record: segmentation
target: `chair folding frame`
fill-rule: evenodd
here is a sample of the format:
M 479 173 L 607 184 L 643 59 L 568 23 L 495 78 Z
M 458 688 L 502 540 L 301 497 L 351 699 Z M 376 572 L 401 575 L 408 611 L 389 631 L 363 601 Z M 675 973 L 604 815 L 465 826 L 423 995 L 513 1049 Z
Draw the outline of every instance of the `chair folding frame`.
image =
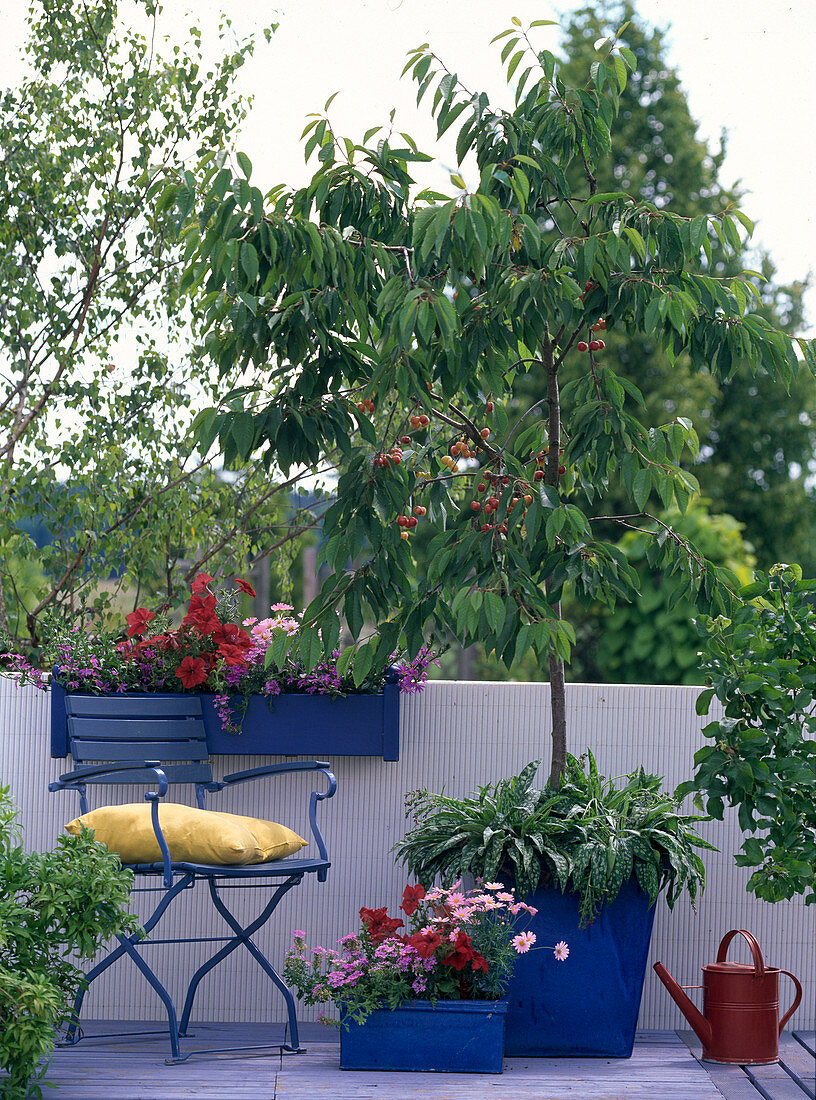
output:
M 187 1036 L 196 993 L 203 978 L 241 946 L 245 947 L 285 999 L 288 1022 L 288 1041 L 274 1046 L 291 1053 L 301 1052 L 294 998 L 279 974 L 252 938 L 270 919 L 283 897 L 310 873 L 325 883 L 331 863 L 317 820 L 317 803 L 334 796 L 338 784 L 326 761 L 307 761 L 272 764 L 233 773 L 216 782 L 209 767 L 200 702 L 195 696 L 177 696 L 163 699 L 71 695 L 67 697 L 69 741 L 76 768 L 49 785 L 49 791 L 77 790 L 82 814 L 88 812 L 87 786 L 102 783 L 144 783 L 156 787 L 143 795 L 151 806 L 151 820 L 162 857 L 161 863 L 126 864 L 138 880 L 159 879 L 160 883 L 133 892 L 159 892 L 160 898 L 138 933 L 117 936 L 120 944 L 90 970 L 74 1001 L 73 1015 L 62 1043 L 72 1045 L 81 1040 L 80 1017 L 84 998 L 92 982 L 123 956 L 129 957 L 161 1000 L 166 1013 L 171 1054 L 167 1064 L 181 1063 L 194 1054 L 269 1048 L 245 1047 L 181 1052 L 180 1039 Z M 315 771 L 327 778 L 327 790 L 310 792 L 309 824 L 320 858 L 291 858 L 244 866 L 212 865 L 173 861 L 160 824 L 159 807 L 171 784 L 194 783 L 198 808 L 207 810 L 206 795 L 264 777 Z M 207 883 L 212 903 L 231 931 L 231 936 L 154 939 L 150 934 L 178 896 L 201 881 Z M 172 996 L 139 951 L 148 945 L 192 942 L 224 944 L 199 966 L 189 981 L 180 1020 Z M 231 913 L 220 893 L 230 887 L 268 888 L 273 892 L 259 914 L 246 927 Z

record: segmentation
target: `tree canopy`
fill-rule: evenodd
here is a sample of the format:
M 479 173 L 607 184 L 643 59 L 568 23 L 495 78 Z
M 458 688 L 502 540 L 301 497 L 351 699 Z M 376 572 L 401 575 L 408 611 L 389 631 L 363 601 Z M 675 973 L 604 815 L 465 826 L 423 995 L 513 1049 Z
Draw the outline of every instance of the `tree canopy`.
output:
M 559 606 L 565 584 L 582 600 L 611 604 L 637 594 L 638 574 L 607 534 L 610 525 L 639 523 L 651 537 L 648 564 L 671 576 L 672 600 L 690 596 L 713 610 L 726 606 L 737 581 L 726 568 L 711 564 L 655 513 L 674 504 L 683 513 L 699 485 L 686 466 L 698 453 L 698 433 L 683 415 L 650 424 L 639 388 L 604 355 L 606 333 L 653 341 L 673 364 L 686 355 L 692 370 L 727 378 L 742 364 L 789 384 L 801 371 L 793 340 L 767 322 L 753 274 L 718 272 L 718 256 L 741 257 L 752 223 L 730 202 L 714 214 L 686 214 L 625 191 L 599 189 L 596 165 L 610 152 L 613 128 L 636 57 L 618 35 L 602 40 L 582 80 L 568 83 L 555 55 L 532 44 L 540 19 L 526 28 L 517 20 L 496 39 L 509 84 L 510 105 L 494 105 L 448 69 L 427 44 L 410 52 L 406 70 L 431 108 L 440 135 L 455 124 L 461 172 L 452 173 L 450 194 L 416 190 L 411 166 L 428 158 L 408 135 L 375 126 L 358 143 L 335 133 L 325 112 L 306 128 L 306 153 L 317 157 L 317 171 L 307 187 L 262 192 L 251 183 L 251 159 L 239 153 L 237 173 L 218 152 L 210 156 L 201 186 L 184 177 L 165 193 L 162 211 L 174 203 L 186 233 L 188 266 L 179 286 L 201 302 L 206 326 L 205 352 L 224 374 L 244 368 L 248 382 L 197 416 L 196 433 L 204 452 L 218 439 L 228 464 L 258 455 L 273 475 L 286 479 L 306 469 L 336 467 L 335 498 L 324 514 L 322 556 L 332 572 L 304 616 L 298 655 L 312 665 L 339 643 L 341 610 L 355 641 L 339 659 L 359 680 L 403 638 L 411 655 L 435 635 L 483 642 L 506 662 L 531 649 L 551 666 L 555 744 L 551 777 L 557 783 L 564 761 L 563 665 L 575 637 Z M 428 567 L 418 572 L 411 551 L 413 521 L 433 526 Z M 532 376 L 545 393 L 521 418 L 509 419 L 517 387 Z M 611 515 L 600 504 L 613 487 L 626 505 Z M 362 637 L 364 618 L 378 624 L 374 636 Z M 797 342 L 813 370 L 814 346 Z

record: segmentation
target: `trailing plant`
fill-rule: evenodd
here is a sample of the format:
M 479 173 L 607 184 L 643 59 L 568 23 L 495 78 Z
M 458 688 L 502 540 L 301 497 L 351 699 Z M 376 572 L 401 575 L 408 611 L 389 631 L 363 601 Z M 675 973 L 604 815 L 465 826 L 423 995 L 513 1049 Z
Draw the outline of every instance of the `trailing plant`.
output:
M 695 824 L 701 817 L 681 813 L 678 799 L 660 791 L 661 779 L 640 769 L 618 780 L 601 777 L 591 751 L 580 758 L 568 755 L 561 787 L 538 789 L 532 785 L 541 761 L 530 762 L 519 775 L 478 788 L 474 794 L 459 799 L 418 789 L 406 797 L 407 814 L 415 823 L 394 849 L 412 874 L 428 885 L 438 876 L 444 884 L 466 874 L 489 879 L 502 875 L 513 880 L 520 896 L 529 896 L 540 884 L 578 893 L 581 924 L 591 923 L 602 907 L 615 900 L 623 884 L 633 877 L 654 903 L 663 889 L 670 909 L 685 888 L 693 902 L 705 883 L 705 868 L 695 848 L 714 848 L 696 834 Z
M 72 958 L 91 959 L 109 937 L 138 928 L 137 918 L 128 912 L 133 873 L 122 868 L 119 860 L 85 830 L 76 836 L 60 835 L 55 850 L 45 853 L 25 851 L 20 841 L 20 830 L 7 787 L 0 786 L 0 1065 L 9 1075 L 0 1084 L 0 1092 L 8 1100 L 41 1095 L 40 1081 L 46 1073 L 57 1029 L 69 1020 L 73 1001 L 84 975 Z
M 507 991 L 516 955 L 527 953 L 536 943 L 536 934 L 516 929 L 519 914 L 535 915 L 536 910 L 518 898 L 500 882 L 490 882 L 468 891 L 435 887 L 427 892 L 422 885 L 406 886 L 400 907 L 409 921 L 409 931 L 398 931 L 406 926 L 402 918 L 389 917 L 386 908 L 360 908 L 361 929 L 338 940 L 339 949 L 309 948 L 303 931 L 294 931 L 294 946 L 286 957 L 284 976 L 308 1005 L 335 1004 L 343 1018 L 363 1023 L 373 1010 L 384 1007 L 394 1008 L 414 1000 L 498 999 Z M 570 953 L 566 941 L 552 947 L 556 960 L 565 961 Z M 320 1016 L 324 1023 L 338 1023 Z
M 300 631 L 300 617 L 289 604 L 273 604 L 271 617 L 259 620 L 254 616 L 241 620 L 240 595 L 255 596 L 255 590 L 240 577 L 231 590 L 212 590 L 213 576 L 200 573 L 194 580 L 182 624 L 175 626 L 166 610 L 157 614 L 143 606 L 126 615 L 126 625 L 118 630 L 95 630 L 89 625 L 67 631 L 57 624 L 42 651 L 41 661 L 67 691 L 97 694 L 132 692 L 214 692 L 215 705 L 224 729 L 238 734 L 251 694 L 263 694 L 271 701 L 282 693 L 337 695 L 379 692 L 386 680 L 398 682 L 402 693 L 415 693 L 423 688 L 432 656 L 425 648 L 410 662 L 396 663 L 399 654 L 391 653 L 386 664 L 366 668 L 364 677 L 357 677 L 353 667 L 341 675 L 337 665 L 338 652 L 309 669 L 290 654 L 289 639 Z M 46 689 L 47 679 L 20 654 L 0 652 L 0 673 L 5 670 L 20 680 Z
M 806 903 L 816 903 L 816 602 L 816 580 L 804 580 L 799 566 L 779 564 L 742 589 L 743 602 L 730 617 L 705 618 L 699 623 L 705 637 L 702 666 L 708 686 L 697 699 L 697 713 L 707 714 L 715 697 L 724 707 L 724 714 L 704 727 L 703 733 L 714 742 L 695 753 L 695 777 L 677 789 L 681 796 L 695 791 L 695 800 L 720 821 L 726 804 L 737 807 L 739 824 L 744 832 L 761 834 L 747 838 L 735 858 L 738 865 L 755 868 L 746 887 L 769 902 L 806 894 Z

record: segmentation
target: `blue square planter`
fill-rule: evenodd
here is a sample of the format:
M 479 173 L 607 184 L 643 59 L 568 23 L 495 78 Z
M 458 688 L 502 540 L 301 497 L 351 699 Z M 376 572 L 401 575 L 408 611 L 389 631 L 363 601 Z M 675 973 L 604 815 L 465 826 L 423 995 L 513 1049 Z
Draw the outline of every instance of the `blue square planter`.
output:
M 437 1001 L 435 1007 L 429 1001 L 415 1001 L 396 1009 L 376 1009 L 362 1025 L 351 1021 L 344 1022 L 340 1038 L 340 1070 L 415 1071 L 419 1072 L 502 1073 L 504 1026 L 507 1004 L 502 1001 Z
M 628 880 L 613 903 L 604 908 L 590 927 L 579 928 L 578 894 L 562 894 L 554 889 L 538 889 L 527 901 L 539 911 L 526 928 L 536 934 L 537 944 L 551 946 L 564 939 L 571 951 L 566 962 L 557 962 L 549 950 L 534 950 L 517 960 L 507 997 L 508 1003 L 505 1052 L 507 1056 L 570 1056 L 631 1057 L 641 999 L 655 909 L 634 879 Z
M 397 684 L 386 684 L 382 692 L 338 697 L 302 694 L 281 695 L 273 698 L 271 710 L 266 696 L 251 696 L 240 734 L 224 732 L 210 693 L 193 693 L 189 698 L 200 699 L 209 753 L 213 755 L 297 755 L 320 759 L 339 755 L 380 757 L 390 762 L 399 759 L 399 688 Z M 64 757 L 68 752 L 65 688 L 51 681 L 51 756 Z M 179 694 L 149 693 L 128 693 L 129 698 L 156 701 L 179 698 Z

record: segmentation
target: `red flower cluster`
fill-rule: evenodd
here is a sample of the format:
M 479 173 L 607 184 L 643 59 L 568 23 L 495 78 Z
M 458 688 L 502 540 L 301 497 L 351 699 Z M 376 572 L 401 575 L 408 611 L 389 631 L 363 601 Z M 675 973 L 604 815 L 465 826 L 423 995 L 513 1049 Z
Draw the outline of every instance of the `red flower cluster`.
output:
M 415 886 L 406 885 L 400 907 L 405 912 L 407 916 L 411 916 L 416 910 L 420 901 L 424 898 L 426 893 L 425 889 L 420 883 Z
M 149 636 L 145 636 L 150 621 L 155 618 L 155 613 L 142 607 L 127 615 L 128 638 L 138 638 L 137 643 L 123 642 L 117 647 L 121 653 L 137 656 L 147 649 L 160 652 L 189 650 L 193 641 L 196 652 L 185 654 L 175 669 L 175 675 L 187 691 L 204 683 L 217 665 L 246 667 L 246 656 L 252 647 L 252 639 L 246 630 L 231 622 L 223 622 L 218 618 L 216 597 L 208 587 L 214 578 L 205 572 L 196 576 L 191 587 L 191 596 L 186 614 L 179 629 Z M 238 578 L 235 583 L 241 592 L 255 597 L 255 591 L 249 583 Z
M 387 917 L 387 906 L 376 909 L 363 908 L 359 911 L 360 920 L 367 929 L 372 943 L 378 944 L 389 938 L 401 938 L 395 935 L 398 928 L 404 927 L 404 922 L 400 919 Z
M 453 946 L 453 950 L 440 960 L 442 965 L 449 966 L 460 973 L 469 962 L 474 971 L 482 970 L 487 974 L 488 966 L 487 960 L 473 948 L 471 939 L 465 932 L 459 932 Z

